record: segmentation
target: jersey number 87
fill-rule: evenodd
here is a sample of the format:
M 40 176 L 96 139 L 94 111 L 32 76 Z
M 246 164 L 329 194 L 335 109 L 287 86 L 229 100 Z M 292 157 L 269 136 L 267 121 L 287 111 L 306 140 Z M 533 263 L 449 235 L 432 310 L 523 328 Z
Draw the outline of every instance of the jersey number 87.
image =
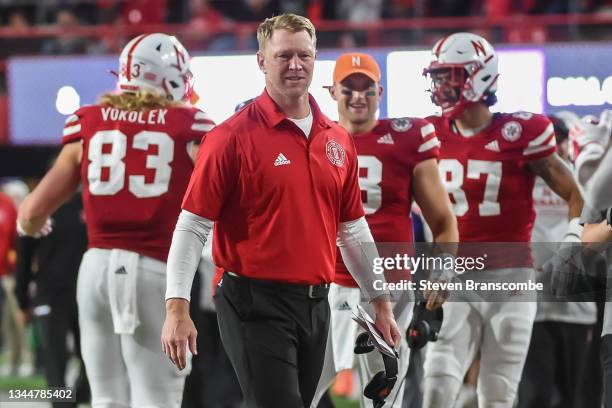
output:
M 498 201 L 498 197 L 502 176 L 502 163 L 498 161 L 493 161 L 475 160 L 471 159 L 467 161 L 467 172 L 465 172 L 465 167 L 461 162 L 455 159 L 442 159 L 439 163 L 439 170 L 441 178 L 447 192 L 452 198 L 454 212 L 456 216 L 463 216 L 469 211 L 469 205 L 464 188 L 464 174 L 467 179 L 479 180 L 483 173 L 486 177 L 482 202 L 478 204 L 478 212 L 480 216 L 496 216 L 501 214 L 500 205 Z

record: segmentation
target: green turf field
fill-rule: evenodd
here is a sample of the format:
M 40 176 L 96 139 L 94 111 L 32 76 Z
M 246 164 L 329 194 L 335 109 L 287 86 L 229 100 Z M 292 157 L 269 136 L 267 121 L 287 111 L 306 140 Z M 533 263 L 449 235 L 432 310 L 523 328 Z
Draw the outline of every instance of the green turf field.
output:
M 46 387 L 45 379 L 41 376 L 34 376 L 30 377 L 21 378 L 17 377 L 0 377 L 0 391 L 7 391 L 11 389 L 38 389 Z M 344 398 L 337 397 L 333 397 L 334 404 L 336 408 L 358 408 L 360 403 L 348 400 Z
M 31 377 L 0 377 L 0 391 L 6 391 L 12 389 L 38 389 L 46 387 L 46 382 L 43 376 L 33 376 Z
M 336 408 L 357 408 L 359 407 L 359 403 L 355 401 L 351 401 L 344 398 L 336 397 L 332 397 L 333 401 Z

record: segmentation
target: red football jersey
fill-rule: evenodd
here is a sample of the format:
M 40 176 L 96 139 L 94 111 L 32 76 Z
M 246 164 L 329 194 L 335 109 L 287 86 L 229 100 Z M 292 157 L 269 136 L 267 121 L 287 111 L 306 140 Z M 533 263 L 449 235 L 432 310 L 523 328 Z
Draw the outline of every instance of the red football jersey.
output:
M 17 210 L 11 198 L 5 194 L 0 192 L 0 277 L 10 272 L 14 266 L 11 261 L 10 252 L 14 250 L 16 234 L 16 230 Z
M 463 136 L 457 131 L 453 122 L 443 117 L 428 117 L 434 125 L 441 144 L 439 165 L 442 179 L 449 194 L 458 222 L 460 242 L 530 242 L 535 215 L 533 200 L 533 189 L 536 175 L 530 170 L 528 163 L 555 153 L 556 144 L 553 126 L 545 116 L 523 112 L 513 114 L 501 113 L 494 115 L 492 123 L 485 129 L 469 137 Z
M 139 111 L 129 111 L 95 105 L 81 108 L 67 119 L 63 134 L 63 144 L 79 141 L 83 144 L 83 157 L 81 163 L 81 179 L 83 183 L 83 201 L 87 220 L 89 247 L 130 250 L 166 262 L 172 235 L 180 209 L 180 204 L 194 166 L 189 155 L 189 149 L 193 142 L 199 142 L 203 135 L 215 125 L 208 115 L 196 108 L 186 107 L 171 107 Z
M 438 157 L 439 153 L 438 149 L 439 143 L 433 125 L 423 119 L 405 118 L 379 120 L 377 126 L 368 133 L 353 136 L 358 155 L 359 181 L 366 218 L 376 243 L 404 243 L 413 241 L 412 222 L 410 216 L 412 201 L 412 178 L 414 167 L 421 161 Z M 345 266 L 338 252 L 335 282 L 344 286 L 356 287 L 357 285 Z

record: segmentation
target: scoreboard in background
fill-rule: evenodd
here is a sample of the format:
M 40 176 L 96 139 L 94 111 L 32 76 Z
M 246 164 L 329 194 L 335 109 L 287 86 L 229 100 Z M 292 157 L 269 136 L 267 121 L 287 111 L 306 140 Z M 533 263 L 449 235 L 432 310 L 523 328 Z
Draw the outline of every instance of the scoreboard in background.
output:
M 498 47 L 501 74 L 498 85 L 499 102 L 492 108 L 497 111 L 511 111 L 524 110 L 540 113 L 550 113 L 561 110 L 571 110 L 581 114 L 597 114 L 604 108 L 612 108 L 612 77 L 607 69 L 612 62 L 612 45 L 566 45 L 535 48 L 516 48 Z M 10 59 L 7 66 L 7 76 L 9 99 L 9 142 L 13 144 L 59 144 L 65 115 L 70 114 L 80 106 L 94 103 L 102 93 L 114 89 L 115 77 L 108 71 L 117 69 L 117 57 L 109 56 L 99 57 L 78 56 L 74 57 L 38 57 Z M 191 60 L 196 92 L 201 96 L 197 106 L 209 113 L 218 124 L 232 115 L 237 104 L 260 94 L 264 86 L 264 78 L 257 65 L 254 53 L 247 55 L 197 56 Z M 422 72 L 429 62 L 429 51 L 402 51 L 386 49 L 364 50 L 371 53 L 382 67 L 384 91 L 379 113 L 380 117 L 425 116 L 438 111 L 429 99 L 428 84 Z M 313 80 L 310 90 L 324 112 L 333 119 L 337 119 L 336 106 L 324 86 L 331 85 L 334 60 L 343 50 L 318 52 Z

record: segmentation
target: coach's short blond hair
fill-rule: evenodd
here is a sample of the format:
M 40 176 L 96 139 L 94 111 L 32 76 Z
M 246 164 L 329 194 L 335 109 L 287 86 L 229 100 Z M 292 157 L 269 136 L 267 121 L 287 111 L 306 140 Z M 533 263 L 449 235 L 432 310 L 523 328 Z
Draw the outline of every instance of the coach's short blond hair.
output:
M 306 31 L 309 35 L 312 41 L 314 49 L 316 46 L 316 34 L 315 27 L 309 19 L 305 17 L 290 13 L 286 13 L 277 16 L 265 19 L 259 26 L 257 32 L 257 37 L 259 49 L 263 50 L 267 41 L 271 38 L 274 31 L 280 29 L 285 29 L 294 33 L 302 31 Z

